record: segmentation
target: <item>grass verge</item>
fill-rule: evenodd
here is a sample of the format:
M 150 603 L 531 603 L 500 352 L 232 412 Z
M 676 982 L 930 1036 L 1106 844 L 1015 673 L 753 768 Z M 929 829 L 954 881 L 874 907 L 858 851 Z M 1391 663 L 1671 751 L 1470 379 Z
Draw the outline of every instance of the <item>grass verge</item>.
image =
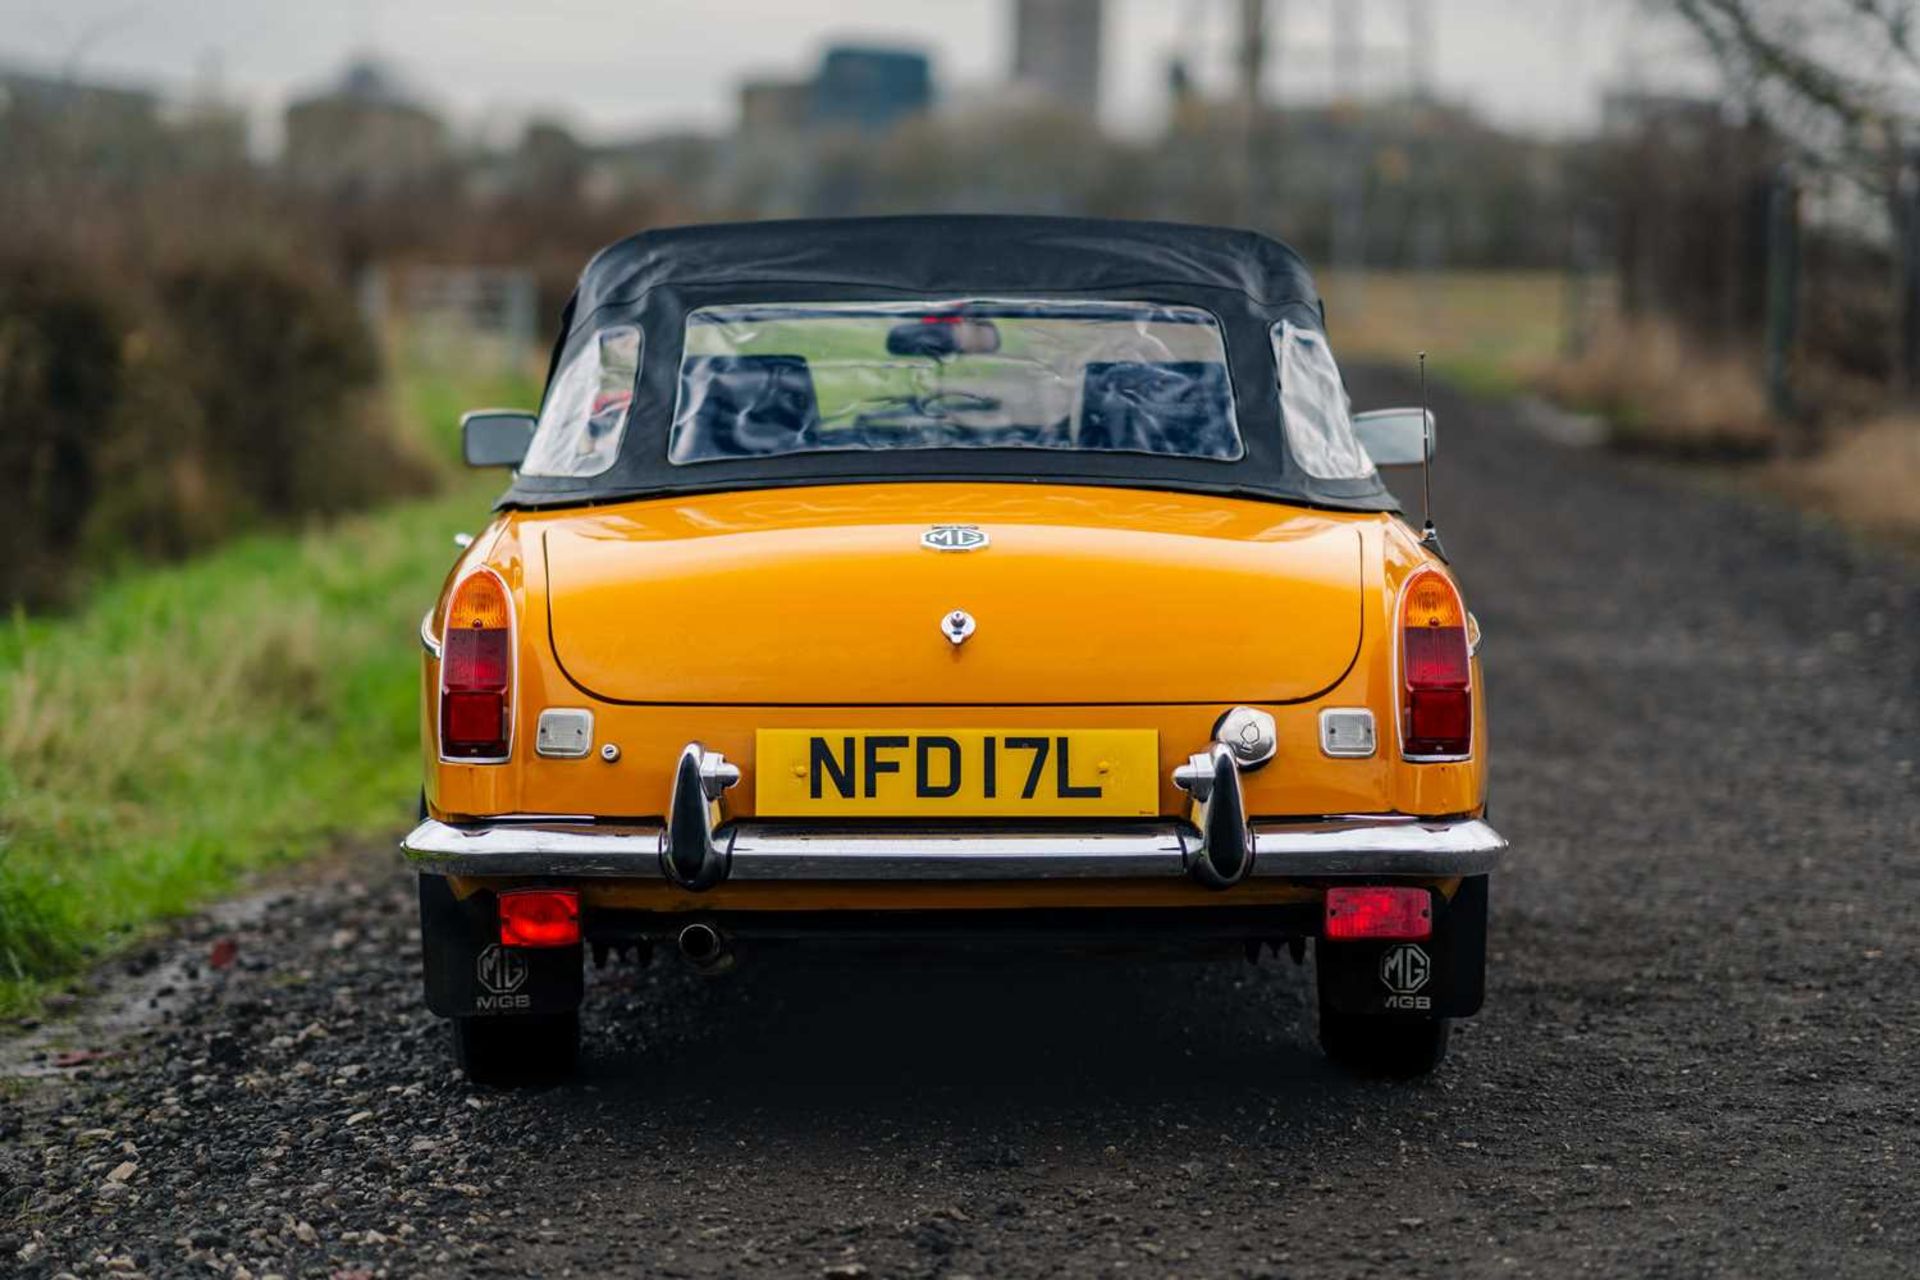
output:
M 417 623 L 453 558 L 452 533 L 480 525 L 500 478 L 460 476 L 438 496 L 292 534 L 246 538 L 186 564 L 128 575 L 105 586 L 69 617 L 14 619 L 0 630 L 0 1015 L 28 1010 L 46 989 L 165 917 L 181 914 L 230 888 L 248 871 L 311 853 L 337 840 L 389 832 L 410 817 L 417 786 Z M 410 373 L 397 379 L 396 395 L 420 436 L 444 456 L 453 438 L 452 408 L 476 402 L 531 404 L 538 392 L 525 377 Z

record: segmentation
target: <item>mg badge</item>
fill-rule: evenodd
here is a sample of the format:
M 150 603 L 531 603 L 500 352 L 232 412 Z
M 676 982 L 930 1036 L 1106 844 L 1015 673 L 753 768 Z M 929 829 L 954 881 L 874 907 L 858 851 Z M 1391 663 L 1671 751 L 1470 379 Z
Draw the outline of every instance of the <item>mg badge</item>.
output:
M 492 944 L 482 951 L 477 958 L 476 975 L 480 985 L 487 991 L 497 996 L 506 996 L 517 992 L 527 979 L 527 965 L 523 956 L 498 944 Z
M 1431 971 L 1430 958 L 1421 947 L 1411 944 L 1402 944 L 1388 950 L 1382 957 L 1380 968 L 1381 980 L 1388 990 L 1398 996 L 1413 996 L 1428 983 Z
M 941 631 L 952 644 L 957 647 L 964 643 L 976 630 L 976 623 L 974 618 L 964 610 L 956 610 L 944 616 L 941 622 Z
M 985 548 L 989 543 L 989 537 L 985 531 L 973 525 L 936 525 L 927 530 L 921 537 L 921 545 L 927 549 L 945 552 L 965 552 Z

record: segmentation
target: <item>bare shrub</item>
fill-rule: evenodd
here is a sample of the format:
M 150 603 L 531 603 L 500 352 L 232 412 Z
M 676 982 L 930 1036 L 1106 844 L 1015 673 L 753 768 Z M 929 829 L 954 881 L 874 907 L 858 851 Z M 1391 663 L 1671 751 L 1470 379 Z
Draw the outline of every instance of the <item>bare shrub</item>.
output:
M 82 518 L 100 493 L 98 446 L 122 389 L 122 353 L 134 325 L 124 306 L 78 273 L 66 272 L 40 261 L 22 260 L 0 265 L 0 497 L 11 527 L 6 556 L 0 556 L 0 600 L 53 595 L 80 539 Z
M 1836 437 L 1823 453 L 1813 458 L 1780 463 L 1773 474 L 1776 485 L 1788 493 L 1843 516 L 1851 523 L 1872 531 L 1895 535 L 1920 543 L 1920 418 L 1909 416 L 1882 417 L 1857 430 Z
M 1646 317 L 1610 320 L 1591 335 L 1580 354 L 1546 366 L 1539 375 L 1540 390 L 1562 401 L 1603 414 L 1613 420 L 1615 444 L 1694 456 L 1755 457 L 1774 452 L 1783 442 L 1782 430 L 1769 414 L 1761 381 L 1752 361 L 1700 342 L 1671 320 Z
M 125 559 L 176 557 L 248 528 L 350 510 L 430 487 L 431 470 L 401 446 L 385 413 L 379 356 L 346 291 L 310 266 L 279 252 L 244 250 L 156 265 L 43 251 L 0 262 L 0 496 L 13 526 L 12 550 L 0 560 L 0 601 L 43 605 L 70 598 L 77 581 Z

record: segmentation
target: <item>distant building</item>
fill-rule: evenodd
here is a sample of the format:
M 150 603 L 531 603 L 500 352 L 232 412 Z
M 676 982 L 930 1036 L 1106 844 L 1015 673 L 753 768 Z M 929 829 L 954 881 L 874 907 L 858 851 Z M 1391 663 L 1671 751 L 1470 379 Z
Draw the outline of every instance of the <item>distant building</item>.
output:
M 1103 0 L 1015 0 L 1014 80 L 1039 92 L 1059 105 L 1092 116 L 1098 112 L 1101 74 Z
M 338 83 L 321 93 L 296 102 L 286 112 L 285 166 L 292 180 L 308 186 L 367 194 L 383 194 L 422 182 L 443 171 L 450 158 L 448 131 L 438 116 L 409 95 L 390 72 L 374 62 L 361 61 L 351 65 Z
M 796 133 L 807 129 L 812 121 L 815 90 L 815 81 L 768 78 L 757 78 L 744 81 L 739 88 L 740 130 L 743 134 L 756 137 L 775 136 Z
M 535 118 L 527 122 L 511 161 L 512 184 L 519 192 L 545 199 L 572 200 L 580 194 L 590 171 L 591 153 L 564 124 L 554 120 Z
M 158 97 L 148 90 L 83 82 L 64 76 L 45 75 L 23 70 L 0 68 L 0 112 L 18 118 L 68 116 L 81 116 L 106 128 L 136 132 L 157 130 Z
M 1603 136 L 1618 137 L 1650 130 L 1684 130 L 1693 135 L 1715 136 L 1734 123 L 1727 103 L 1717 97 L 1630 89 L 1613 89 L 1602 93 L 1600 131 Z
M 187 102 L 172 102 L 145 88 L 91 82 L 0 66 L 0 172 L 11 166 L 63 161 L 124 177 L 186 169 L 202 171 L 239 168 L 247 164 L 245 114 L 209 91 Z
M 740 136 L 748 140 L 777 140 L 804 133 L 852 128 L 882 133 L 907 118 L 927 112 L 933 102 L 932 65 L 928 56 L 916 50 L 861 46 L 830 46 L 824 53 L 814 75 L 804 79 L 757 77 L 740 82 L 738 94 Z
M 213 98 L 202 98 L 165 113 L 172 145 L 182 167 L 199 172 L 236 170 L 248 164 L 248 123 L 244 110 Z
M 82 82 L 69 77 L 45 75 L 23 70 L 0 68 L 0 157 L 35 150 L 119 172 L 148 167 L 169 158 L 156 94 L 143 89 Z
M 645 193 L 699 207 L 709 203 L 710 184 L 723 147 L 713 137 L 697 132 L 677 131 L 646 136 L 595 148 L 586 194 L 590 199 L 604 201 Z
M 812 116 L 814 125 L 829 128 L 855 127 L 874 132 L 883 131 L 912 116 L 926 112 L 932 103 L 932 71 L 927 54 L 911 50 L 870 47 L 837 46 L 827 49 L 813 84 Z

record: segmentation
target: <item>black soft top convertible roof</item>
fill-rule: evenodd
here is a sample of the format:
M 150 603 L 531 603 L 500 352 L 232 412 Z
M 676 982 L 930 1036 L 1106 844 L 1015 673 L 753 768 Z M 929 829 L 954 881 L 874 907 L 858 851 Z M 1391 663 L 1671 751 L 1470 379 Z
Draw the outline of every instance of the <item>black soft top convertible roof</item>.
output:
M 1328 481 L 1302 473 L 1285 449 L 1270 331 L 1281 319 L 1319 331 L 1323 310 L 1306 264 L 1290 246 L 1254 232 L 1168 223 L 1010 216 L 929 216 L 699 225 L 642 232 L 605 248 L 589 263 L 565 312 L 552 363 L 555 370 L 602 328 L 637 323 L 643 332 L 641 368 L 620 456 L 606 473 L 586 479 L 517 476 L 501 506 L 543 506 L 695 491 L 893 480 L 1035 480 L 1218 492 L 1361 510 L 1398 509 L 1379 479 Z M 1202 307 L 1220 320 L 1247 455 L 1231 462 L 1150 455 L 1026 449 L 839 451 L 675 465 L 667 460 L 667 435 L 676 397 L 686 316 L 699 307 L 731 304 L 1024 297 L 1116 300 Z

